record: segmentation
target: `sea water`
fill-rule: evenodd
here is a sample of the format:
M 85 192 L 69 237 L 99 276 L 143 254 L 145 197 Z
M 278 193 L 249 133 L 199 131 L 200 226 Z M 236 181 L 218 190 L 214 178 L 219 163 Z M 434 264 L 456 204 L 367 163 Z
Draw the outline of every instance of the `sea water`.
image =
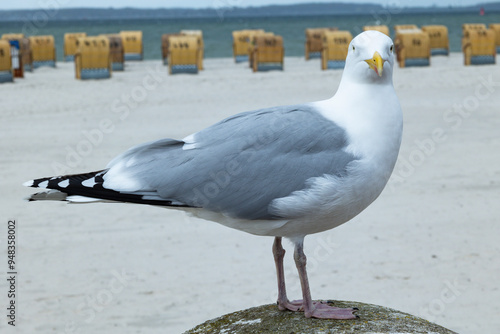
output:
M 186 29 L 194 29 L 203 31 L 205 49 L 205 57 L 232 57 L 232 31 L 244 29 L 263 29 L 284 37 L 285 56 L 304 56 L 305 29 L 317 27 L 337 27 L 342 30 L 349 30 L 354 36 L 362 31 L 362 26 L 384 24 L 390 27 L 393 35 L 393 26 L 399 24 L 433 25 L 435 24 L 448 26 L 451 51 L 461 51 L 461 24 L 466 23 L 500 23 L 500 13 L 490 13 L 483 16 L 475 14 L 398 14 L 397 10 L 386 10 L 376 13 L 358 15 L 326 16 L 260 17 L 243 17 L 239 18 L 227 17 L 222 14 L 212 18 L 157 19 L 101 20 L 84 19 L 80 20 L 38 22 L 38 26 L 30 25 L 29 21 L 19 22 L 0 22 L 0 34 L 14 32 L 23 32 L 28 35 L 53 35 L 56 41 L 57 59 L 61 61 L 63 57 L 63 37 L 66 32 L 86 32 L 88 36 L 106 33 L 117 33 L 122 30 L 143 30 L 144 59 L 161 59 L 161 35 L 165 33 L 173 33 Z

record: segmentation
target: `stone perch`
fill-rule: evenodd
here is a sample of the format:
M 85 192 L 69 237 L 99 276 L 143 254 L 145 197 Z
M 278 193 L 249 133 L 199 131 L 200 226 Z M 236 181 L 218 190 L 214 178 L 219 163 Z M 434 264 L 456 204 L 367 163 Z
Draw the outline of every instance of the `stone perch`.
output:
M 275 304 L 265 305 L 225 315 L 208 321 L 195 327 L 183 334 L 247 334 L 264 333 L 283 334 L 335 334 L 359 333 L 382 334 L 398 333 L 439 334 L 458 334 L 452 331 L 418 317 L 392 309 L 375 305 L 356 302 L 334 301 L 327 301 L 330 305 L 343 308 L 358 307 L 357 314 L 360 318 L 353 320 L 330 320 L 306 318 L 302 312 L 279 311 Z

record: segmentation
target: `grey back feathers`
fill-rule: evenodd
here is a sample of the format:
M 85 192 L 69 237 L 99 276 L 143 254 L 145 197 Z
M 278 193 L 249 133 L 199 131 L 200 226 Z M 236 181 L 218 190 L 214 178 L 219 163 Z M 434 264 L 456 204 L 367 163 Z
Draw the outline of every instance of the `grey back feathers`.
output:
M 126 176 L 131 186 L 115 190 L 132 193 L 144 193 L 148 200 L 156 198 L 191 207 L 200 207 L 236 218 L 249 219 L 280 219 L 270 211 L 269 206 L 274 199 L 289 196 L 292 192 L 305 189 L 308 179 L 326 174 L 341 176 L 345 174 L 347 164 L 356 158 L 344 150 L 348 143 L 345 131 L 341 128 L 315 111 L 312 106 L 305 104 L 264 109 L 238 114 L 217 123 L 195 134 L 192 143 L 186 144 L 182 141 L 165 139 L 133 148 L 115 159 L 108 166 L 109 172 L 104 175 L 104 187 L 114 184 L 115 170 Z

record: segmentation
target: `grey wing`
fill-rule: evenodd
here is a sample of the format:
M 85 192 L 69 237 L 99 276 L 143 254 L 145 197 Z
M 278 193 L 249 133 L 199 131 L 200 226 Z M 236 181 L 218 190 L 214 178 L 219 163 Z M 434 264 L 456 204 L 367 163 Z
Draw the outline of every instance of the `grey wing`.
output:
M 147 194 L 193 207 L 200 207 L 237 218 L 250 219 L 270 219 L 277 218 L 270 213 L 269 206 L 274 199 L 285 197 L 295 191 L 304 189 L 308 179 L 326 174 L 341 176 L 346 172 L 346 165 L 357 158 L 345 151 L 347 138 L 344 130 L 318 113 L 309 104 L 265 109 L 238 114 L 190 136 L 188 143 L 167 139 L 139 146 L 118 157 L 108 165 L 109 170 L 104 177 L 104 186 L 118 191 Z

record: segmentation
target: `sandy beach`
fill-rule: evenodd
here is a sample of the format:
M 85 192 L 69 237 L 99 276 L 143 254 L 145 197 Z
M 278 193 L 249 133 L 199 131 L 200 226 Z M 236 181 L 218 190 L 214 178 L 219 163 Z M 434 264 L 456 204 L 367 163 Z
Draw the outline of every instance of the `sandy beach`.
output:
M 59 62 L 56 68 L 41 68 L 12 84 L 0 84 L 0 150 L 0 183 L 2 191 L 0 242 L 0 273 L 7 273 L 7 220 L 17 221 L 17 265 L 16 328 L 10 327 L 2 314 L 1 333 L 181 333 L 204 321 L 233 311 L 275 302 L 277 295 L 275 271 L 271 250 L 272 238 L 254 236 L 192 217 L 178 211 L 128 204 L 69 205 L 61 202 L 27 202 L 22 199 L 34 191 L 20 185 L 29 179 L 65 173 L 78 173 L 102 169 L 114 157 L 135 144 L 167 137 L 180 139 L 227 116 L 247 110 L 326 99 L 335 94 L 342 72 L 338 70 L 320 71 L 319 59 L 286 58 L 284 72 L 252 73 L 246 64 L 236 64 L 229 59 L 205 59 L 205 70 L 196 75 L 170 75 L 160 61 L 127 62 L 125 72 L 115 72 L 110 80 L 76 81 L 72 63 Z M 394 82 L 404 113 L 404 135 L 400 156 L 390 183 L 376 202 L 352 221 L 334 230 L 306 237 L 305 244 L 313 299 L 351 300 L 382 305 L 420 316 L 460 333 L 495 333 L 500 326 L 499 254 L 500 218 L 500 64 L 464 67 L 461 53 L 432 58 L 432 67 L 395 69 Z M 292 257 L 292 246 L 287 241 L 286 271 L 289 297 L 299 299 L 300 286 Z M 8 283 L 5 279 L 0 280 L 0 308 L 6 313 Z

